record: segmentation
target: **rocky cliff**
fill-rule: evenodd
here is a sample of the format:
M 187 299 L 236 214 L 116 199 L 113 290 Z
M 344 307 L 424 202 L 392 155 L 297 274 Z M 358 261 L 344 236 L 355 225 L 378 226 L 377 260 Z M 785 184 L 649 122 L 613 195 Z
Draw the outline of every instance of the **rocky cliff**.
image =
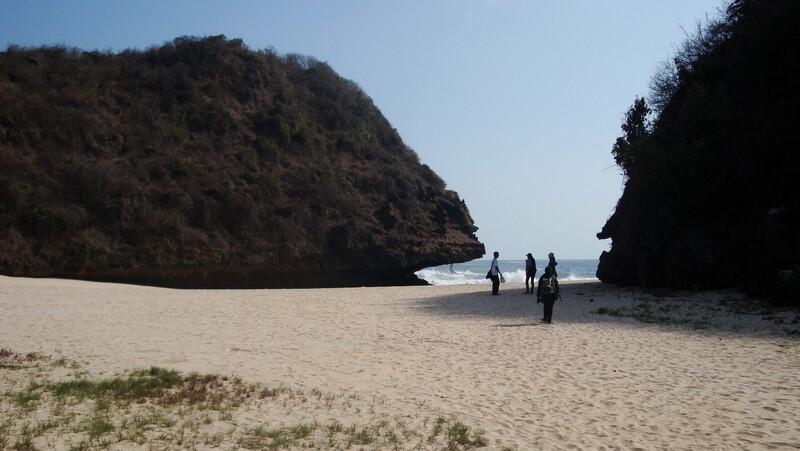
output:
M 421 283 L 412 272 L 426 266 L 470 260 L 484 255 L 484 247 L 473 234 L 477 230 L 464 202 L 408 148 L 366 94 L 354 83 L 340 77 L 326 64 L 309 57 L 248 50 L 241 41 L 222 37 L 180 38 L 158 48 L 117 53 L 88 52 L 64 48 L 10 49 L 0 54 L 0 271 L 3 275 L 68 277 L 183 287 L 299 287 Z
M 649 107 L 640 98 L 629 111 L 623 129 L 626 135 L 618 139 L 613 151 L 628 180 L 615 211 L 597 237 L 613 239 L 611 251 L 602 253 L 597 275 L 604 282 L 688 288 L 742 286 L 753 294 L 781 296 L 796 303 L 800 265 L 800 103 L 800 0 L 738 0 L 729 3 L 723 17 L 712 21 L 688 39 L 676 56 L 653 79 Z

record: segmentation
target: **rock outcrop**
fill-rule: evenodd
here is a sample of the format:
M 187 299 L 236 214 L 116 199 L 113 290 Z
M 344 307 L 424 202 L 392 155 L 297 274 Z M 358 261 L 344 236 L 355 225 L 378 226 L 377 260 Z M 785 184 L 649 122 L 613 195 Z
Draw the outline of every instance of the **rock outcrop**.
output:
M 753 294 L 782 296 L 796 302 L 800 259 L 800 120 L 800 3 L 796 0 L 755 1 L 737 0 L 729 4 L 726 16 L 713 22 L 686 42 L 667 70 L 654 76 L 651 100 L 657 112 L 651 124 L 644 124 L 637 113 L 645 108 L 636 103 L 626 118 L 625 134 L 614 147 L 615 156 L 628 177 L 625 188 L 614 213 L 597 236 L 601 239 L 612 238 L 612 250 L 601 255 L 597 276 L 604 282 L 686 288 L 743 287 Z
M 426 266 L 471 260 L 485 253 L 474 233 L 477 229 L 463 201 L 409 149 L 366 94 L 354 83 L 340 77 L 326 64 L 309 57 L 248 50 L 241 41 L 222 37 L 180 38 L 161 47 L 117 53 L 87 52 L 62 48 L 10 49 L 0 54 L 0 274 L 20 276 L 52 276 L 182 287 L 313 287 L 423 283 L 412 273 Z

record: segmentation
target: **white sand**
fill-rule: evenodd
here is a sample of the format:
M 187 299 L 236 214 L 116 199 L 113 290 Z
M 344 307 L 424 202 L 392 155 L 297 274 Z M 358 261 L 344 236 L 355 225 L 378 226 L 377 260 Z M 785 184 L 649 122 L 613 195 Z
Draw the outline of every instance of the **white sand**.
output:
M 762 315 L 737 314 L 719 300 L 741 298 L 736 293 L 720 292 L 664 298 L 597 284 L 564 285 L 564 301 L 556 304 L 553 325 L 538 324 L 542 308 L 518 286 L 503 285 L 503 296 L 490 297 L 487 286 L 416 287 L 295 290 L 178 290 L 73 281 L 0 277 L 0 347 L 20 352 L 36 352 L 82 360 L 97 374 L 155 365 L 183 370 L 237 375 L 250 381 L 329 391 L 353 390 L 365 397 L 382 397 L 388 409 L 405 415 L 442 414 L 459 416 L 471 425 L 484 428 L 493 447 L 497 438 L 525 450 L 570 448 L 721 449 L 800 448 L 800 341 L 787 336 L 785 330 L 799 327 L 761 319 Z M 705 319 L 705 329 L 647 324 L 632 319 L 593 314 L 592 310 L 633 305 L 639 297 L 674 306 L 669 314 L 679 319 L 685 310 Z M 330 412 L 306 411 L 301 416 L 327 418 Z M 794 318 L 787 312 L 778 321 Z M 694 307 L 700 297 L 708 302 Z

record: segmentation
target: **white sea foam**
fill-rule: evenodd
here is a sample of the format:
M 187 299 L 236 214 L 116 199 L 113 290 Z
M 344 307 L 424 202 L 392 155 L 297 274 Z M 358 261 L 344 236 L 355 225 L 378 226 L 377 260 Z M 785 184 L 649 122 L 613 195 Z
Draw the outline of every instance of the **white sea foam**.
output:
M 447 268 L 438 267 L 434 268 L 426 268 L 415 273 L 418 277 L 434 285 L 455 285 L 474 284 L 489 283 L 490 281 L 485 278 L 486 273 L 479 273 L 468 270 L 455 270 L 451 273 Z M 504 279 L 508 283 L 525 283 L 525 269 L 518 269 L 516 270 L 503 272 Z M 596 281 L 597 279 L 593 277 L 582 277 L 573 273 L 569 273 L 566 277 L 559 277 L 559 280 L 566 281 Z M 536 280 L 541 275 L 541 272 L 537 272 Z
M 508 283 L 525 283 L 525 269 L 518 269 L 513 271 L 502 271 L 505 281 Z
M 485 274 L 479 274 L 468 270 L 464 271 L 456 271 L 452 272 L 440 270 L 436 268 L 427 268 L 414 273 L 420 278 L 434 285 L 451 285 L 474 284 L 479 284 L 489 281 L 485 278 Z
M 581 277 L 571 273 L 566 277 L 559 277 L 558 279 L 561 281 L 598 281 L 600 280 L 595 277 Z

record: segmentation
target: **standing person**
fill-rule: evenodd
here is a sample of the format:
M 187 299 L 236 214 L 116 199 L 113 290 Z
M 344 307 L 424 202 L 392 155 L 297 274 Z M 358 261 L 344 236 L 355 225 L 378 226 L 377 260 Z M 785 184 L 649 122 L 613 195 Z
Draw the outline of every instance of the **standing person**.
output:
M 537 303 L 541 302 L 544 306 L 544 313 L 541 321 L 547 323 L 552 323 L 552 316 L 554 301 L 560 296 L 559 291 L 558 281 L 550 266 L 546 266 L 544 274 L 539 280 L 537 291 Z
M 526 277 L 525 281 L 526 289 L 525 294 L 534 294 L 534 289 L 536 268 L 536 264 L 534 259 L 531 253 L 528 252 L 526 262 Z M 529 280 L 530 282 L 530 288 L 529 285 Z
M 558 263 L 557 263 L 553 253 L 551 251 L 548 255 L 549 260 L 548 265 L 549 268 L 551 268 L 552 274 L 557 277 L 557 272 L 555 267 L 556 267 Z
M 499 293 L 500 278 L 503 276 L 499 269 L 498 260 L 499 256 L 499 252 L 495 251 L 493 254 L 494 258 L 493 258 L 489 272 L 490 279 L 492 280 L 492 295 L 498 295 Z

